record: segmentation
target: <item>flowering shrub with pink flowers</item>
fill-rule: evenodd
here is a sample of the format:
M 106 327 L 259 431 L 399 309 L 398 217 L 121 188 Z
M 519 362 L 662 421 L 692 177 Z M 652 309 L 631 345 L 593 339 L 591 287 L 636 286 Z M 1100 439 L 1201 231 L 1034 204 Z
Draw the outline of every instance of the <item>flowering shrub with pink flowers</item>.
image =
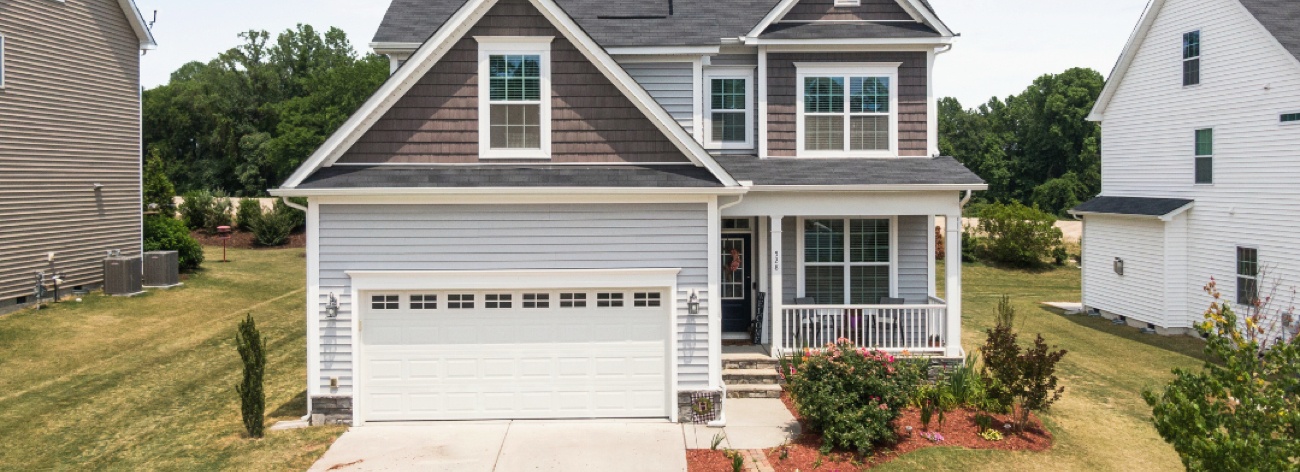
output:
M 823 450 L 836 449 L 854 451 L 860 454 L 869 454 L 875 447 L 894 443 L 898 439 L 893 423 L 908 403 L 925 375 L 925 362 L 897 358 L 885 352 L 857 347 L 845 338 L 820 350 L 805 350 L 781 366 L 796 407 L 809 428 L 823 436 Z

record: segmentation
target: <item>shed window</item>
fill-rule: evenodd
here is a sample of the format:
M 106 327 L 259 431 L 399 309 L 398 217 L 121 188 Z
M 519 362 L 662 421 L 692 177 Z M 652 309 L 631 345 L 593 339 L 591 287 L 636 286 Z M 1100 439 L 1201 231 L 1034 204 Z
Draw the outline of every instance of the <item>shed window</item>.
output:
M 1213 129 L 1202 129 L 1195 132 L 1195 184 L 1213 184 Z
M 1182 50 L 1183 62 L 1183 85 L 1186 86 L 1196 85 L 1200 83 L 1200 61 L 1201 51 L 1200 30 L 1183 34 Z
M 1280 120 L 1283 123 L 1296 123 L 1300 122 L 1300 113 L 1289 113 L 1281 115 Z
M 550 158 L 550 83 L 549 70 L 550 38 L 527 38 L 527 41 L 510 38 L 479 37 L 480 82 L 480 154 L 482 158 Z
M 868 65 L 857 66 L 837 66 L 833 68 L 814 65 L 802 65 L 799 70 L 799 99 L 798 110 L 800 154 L 812 157 L 890 156 L 897 154 L 897 65 Z
M 802 227 L 804 248 L 804 294 L 819 304 L 878 304 L 882 298 L 890 297 L 892 272 L 891 223 L 889 219 L 806 219 Z
M 1237 263 L 1237 289 L 1236 300 L 1239 305 L 1253 305 L 1258 298 L 1258 287 L 1259 269 L 1258 252 L 1257 248 L 1237 247 L 1236 259 Z

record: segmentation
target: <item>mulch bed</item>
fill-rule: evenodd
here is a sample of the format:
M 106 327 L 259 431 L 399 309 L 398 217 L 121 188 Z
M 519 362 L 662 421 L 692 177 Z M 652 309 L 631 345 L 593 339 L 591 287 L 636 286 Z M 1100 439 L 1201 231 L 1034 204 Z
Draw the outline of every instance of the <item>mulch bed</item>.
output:
M 832 471 L 859 470 L 882 464 L 908 453 L 921 449 L 938 446 L 1017 451 L 1044 451 L 1052 446 L 1052 437 L 1036 416 L 1031 415 L 1030 424 L 1023 434 L 1014 434 L 1002 429 L 1004 439 L 1000 441 L 988 441 L 981 438 L 974 419 L 977 413 L 971 410 L 959 409 L 947 413 L 945 425 L 941 428 L 937 425 L 937 418 L 931 422 L 931 431 L 937 431 L 945 437 L 943 442 L 935 443 L 920 436 L 922 432 L 919 410 L 910 408 L 903 411 L 896 424 L 901 438 L 900 442 L 890 447 L 878 448 L 871 457 L 859 458 L 855 453 L 834 453 L 824 457 L 820 451 L 823 439 L 818 434 L 805 432 L 784 449 L 780 447 L 769 450 L 767 458 L 777 472 L 824 470 Z M 782 401 L 801 424 L 804 431 L 808 430 L 805 421 L 798 413 L 788 393 L 782 393 Z M 991 415 L 995 418 L 994 425 L 1005 425 L 1010 419 L 1005 415 Z M 910 436 L 905 433 L 907 426 L 913 426 L 913 431 Z
M 686 451 L 686 455 L 688 468 L 688 472 L 730 472 L 732 469 L 732 461 L 726 455 L 725 451 L 721 450 L 697 449 L 691 449 Z
M 257 245 L 254 241 L 254 235 L 250 232 L 234 230 L 230 235 L 230 239 L 227 248 L 246 249 L 272 249 L 295 248 L 304 248 L 306 245 L 306 237 L 304 233 L 296 233 L 290 235 L 287 244 L 280 246 L 270 247 Z M 204 246 L 210 246 L 221 247 L 223 242 L 221 236 L 216 234 L 208 234 L 202 231 L 194 231 L 190 234 Z

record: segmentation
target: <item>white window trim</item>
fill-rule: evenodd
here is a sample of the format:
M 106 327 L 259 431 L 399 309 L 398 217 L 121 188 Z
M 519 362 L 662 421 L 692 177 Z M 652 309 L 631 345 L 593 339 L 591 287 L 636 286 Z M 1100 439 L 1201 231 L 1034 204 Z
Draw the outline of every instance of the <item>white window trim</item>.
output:
M 754 149 L 755 135 L 754 127 L 755 117 L 754 102 L 755 66 L 717 66 L 704 69 L 703 76 L 703 98 L 704 104 L 703 143 L 708 150 L 745 150 Z M 746 138 L 744 142 L 727 143 L 716 141 L 713 135 L 712 79 L 744 79 L 746 95 L 745 102 L 745 134 Z
M 861 0 L 835 0 L 834 7 L 857 7 L 861 5 Z
M 797 72 L 795 85 L 797 94 L 796 107 L 796 140 L 797 156 L 805 157 L 898 157 L 899 117 L 898 103 L 899 75 L 898 70 L 902 62 L 883 63 L 805 63 L 795 62 Z M 824 77 L 827 76 L 845 76 L 845 112 L 844 129 L 845 149 L 841 151 L 813 151 L 805 150 L 805 127 L 804 80 L 808 77 Z M 849 103 L 847 96 L 851 88 L 847 77 L 888 77 L 890 84 L 890 105 L 889 124 L 890 128 L 889 147 L 888 151 L 855 151 L 849 149 L 851 119 L 848 111 Z
M 1180 64 L 1179 75 L 1179 80 L 1183 88 L 1194 88 L 1199 86 L 1203 81 L 1203 63 L 1201 60 L 1203 56 L 1203 52 L 1202 48 L 1203 44 L 1202 38 L 1203 34 L 1203 29 L 1195 29 L 1197 30 L 1187 31 L 1180 35 L 1180 41 L 1179 56 L 1182 57 Z M 1193 84 L 1184 84 L 1185 64 L 1193 60 L 1198 60 L 1197 73 L 1197 82 Z M 1197 41 L 1198 55 L 1191 57 L 1183 57 L 1186 44 L 1186 36 L 1192 33 L 1197 33 Z
M 475 36 L 479 46 L 478 62 L 479 92 L 479 159 L 551 159 L 551 107 L 552 103 L 551 76 L 551 43 L 555 37 Z M 490 56 L 504 54 L 540 55 L 541 59 L 540 68 L 540 149 L 491 149 L 491 137 L 489 63 Z M 519 102 L 519 104 L 529 104 L 532 102 Z
M 1241 278 L 1247 278 L 1255 280 L 1257 298 L 1259 296 L 1260 280 L 1260 250 L 1257 245 L 1249 244 L 1238 244 L 1233 246 L 1233 280 L 1232 301 L 1235 306 L 1242 307 L 1250 306 L 1242 303 L 1237 298 Z M 1240 267 L 1239 251 L 1242 249 L 1249 249 L 1255 251 L 1255 255 L 1256 275 L 1252 277 L 1244 276 L 1239 272 Z
M 888 264 L 890 277 L 889 297 L 898 298 L 898 223 L 897 216 L 811 216 L 796 218 L 796 262 L 796 276 L 797 280 L 796 297 L 806 297 L 805 269 L 808 265 L 805 259 L 805 219 L 841 219 L 846 220 L 845 246 L 846 262 L 838 263 L 814 264 L 832 266 L 883 266 L 883 263 L 851 263 L 846 260 L 851 242 L 848 236 L 848 220 L 863 219 L 889 219 L 890 260 Z M 848 305 L 851 298 L 851 280 L 846 272 L 845 277 L 845 296 L 844 305 Z M 877 305 L 880 303 L 868 303 L 865 305 Z
M 1216 181 L 1216 168 L 1215 149 L 1217 141 L 1215 137 L 1216 133 L 1216 128 L 1212 126 L 1200 127 L 1194 129 L 1192 138 L 1193 174 L 1193 186 L 1213 186 Z M 1198 143 L 1197 140 L 1197 133 L 1203 130 L 1209 130 L 1211 134 L 1211 153 L 1208 155 L 1198 155 L 1196 147 Z M 1210 182 L 1198 182 L 1196 174 L 1196 164 L 1198 160 L 1204 158 L 1210 159 Z
M 0 32 L 0 89 L 4 89 L 6 85 L 6 76 L 7 70 L 5 60 L 6 53 L 5 55 L 7 45 L 5 36 Z

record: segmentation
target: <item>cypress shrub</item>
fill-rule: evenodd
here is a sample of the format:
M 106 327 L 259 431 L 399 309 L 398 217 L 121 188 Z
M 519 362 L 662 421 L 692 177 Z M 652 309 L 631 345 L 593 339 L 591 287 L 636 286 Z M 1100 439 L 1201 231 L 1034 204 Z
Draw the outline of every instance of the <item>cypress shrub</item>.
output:
M 254 198 L 244 198 L 239 201 L 239 205 L 236 214 L 236 222 L 239 228 L 246 231 L 251 231 L 263 214 L 263 210 L 260 201 Z
M 263 386 L 266 361 L 266 345 L 250 312 L 239 325 L 235 338 L 237 348 L 243 364 L 243 373 L 241 382 L 235 388 L 240 397 L 243 424 L 250 437 L 257 438 L 263 437 L 264 429 L 265 396 Z
M 184 272 L 188 272 L 198 269 L 204 259 L 204 254 L 201 244 L 191 236 L 184 223 L 173 218 L 159 215 L 152 215 L 144 217 L 143 228 L 143 251 L 177 251 L 179 269 Z

